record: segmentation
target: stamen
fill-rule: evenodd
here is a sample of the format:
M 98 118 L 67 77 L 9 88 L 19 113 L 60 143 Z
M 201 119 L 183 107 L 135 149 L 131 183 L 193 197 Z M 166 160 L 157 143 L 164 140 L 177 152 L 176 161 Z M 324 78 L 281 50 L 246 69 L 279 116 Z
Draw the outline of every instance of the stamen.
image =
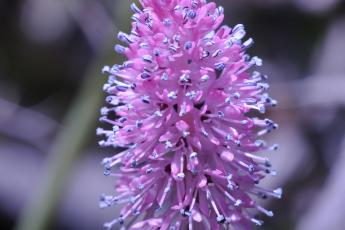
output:
M 185 51 L 186 50 L 190 50 L 188 49 L 192 48 L 192 42 L 191 41 L 187 41 L 184 46 Z
M 263 213 L 269 217 L 273 217 L 273 215 L 274 215 L 272 211 L 269 211 L 262 207 L 258 205 L 256 207 L 259 211 Z
M 209 51 L 203 51 L 202 54 L 201 59 L 203 59 L 209 57 L 210 53 Z
M 190 19 L 194 19 L 196 16 L 196 12 L 192 10 L 189 10 L 188 14 L 187 14 Z
M 274 150 L 274 151 L 278 150 L 279 146 L 278 144 L 276 144 L 272 145 L 269 149 L 270 150 Z
M 218 16 L 222 15 L 224 12 L 224 8 L 221 6 L 220 6 L 216 9 L 217 11 Z
M 106 102 L 112 105 L 117 106 L 120 102 L 118 97 L 114 96 L 107 96 L 106 98 Z M 103 115 L 107 115 L 109 113 L 110 109 L 106 108 L 102 108 L 101 113 Z
M 172 143 L 170 141 L 166 141 L 165 144 L 165 148 L 168 149 L 173 147 Z
M 141 99 L 144 103 L 149 104 L 150 104 L 151 101 L 149 96 L 145 95 L 141 97 Z
M 118 39 L 123 42 L 128 44 L 133 43 L 133 42 L 126 33 L 120 31 L 118 34 Z
M 184 74 L 180 76 L 180 82 L 183 83 L 189 83 L 190 79 L 189 75 L 188 74 Z
M 202 83 L 203 82 L 207 82 L 209 79 L 210 78 L 209 75 L 203 75 L 201 78 Z
M 256 219 L 254 218 L 249 219 L 255 224 L 258 226 L 262 226 L 264 222 L 261 220 Z
M 115 44 L 115 51 L 120 54 L 121 54 L 125 53 L 126 49 L 127 48 L 121 45 L 117 44 L 116 46 Z
M 185 175 L 183 171 L 184 171 L 184 157 L 185 156 L 181 155 L 180 160 L 180 171 L 177 175 L 177 178 L 181 180 L 183 180 L 185 177 Z
M 193 100 L 196 96 L 196 92 L 195 91 L 191 91 L 186 93 L 186 97 L 187 97 L 191 100 Z
M 136 13 L 138 13 L 138 14 L 142 12 L 135 3 L 131 3 L 130 7 L 132 10 L 133 11 Z
M 166 27 L 170 27 L 172 24 L 172 23 L 170 19 L 165 19 L 164 18 L 163 23 Z
M 236 40 L 240 40 L 245 36 L 246 32 L 245 32 L 243 24 L 239 24 L 237 25 L 233 28 L 232 35 Z
M 220 54 L 221 56 L 222 51 L 219 49 L 215 51 L 212 55 L 213 58 L 218 57 Z
M 191 3 L 192 7 L 193 8 L 197 8 L 198 6 L 198 1 L 196 0 L 192 0 L 192 5 Z
M 170 91 L 172 92 L 169 92 L 167 96 L 168 96 L 169 99 L 173 100 L 177 98 L 177 93 L 174 91 Z
M 207 138 L 209 135 L 207 131 L 203 128 L 201 130 L 201 134 L 205 137 Z
M 220 213 L 216 204 L 213 198 L 212 197 L 211 193 L 207 188 L 206 194 L 207 192 L 207 199 L 209 199 L 214 210 L 217 216 L 217 222 L 219 223 L 223 223 L 225 220 L 224 216 L 220 214 Z
M 164 193 L 158 203 L 159 206 L 162 207 L 164 202 L 167 195 L 171 189 L 172 178 L 169 178 L 166 186 L 164 189 L 163 193 L 164 191 Z
M 214 68 L 218 71 L 223 71 L 225 67 L 225 63 L 221 62 L 217 63 L 214 65 Z
M 151 55 L 143 55 L 142 59 L 144 59 L 142 60 L 148 63 L 152 63 L 153 60 Z
M 244 42 L 242 46 L 243 49 L 246 50 L 250 48 L 254 45 L 254 40 L 251 38 L 250 38 Z
M 150 78 L 151 76 L 151 74 L 149 72 L 145 71 L 141 74 L 141 78 L 145 80 Z

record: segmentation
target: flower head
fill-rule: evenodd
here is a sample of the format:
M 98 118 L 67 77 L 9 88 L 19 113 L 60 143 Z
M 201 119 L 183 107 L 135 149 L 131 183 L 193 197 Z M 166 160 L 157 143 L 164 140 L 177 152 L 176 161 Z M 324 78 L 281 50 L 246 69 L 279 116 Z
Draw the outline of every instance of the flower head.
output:
M 252 39 L 242 41 L 245 36 L 244 26 L 240 24 L 232 28 L 225 26 L 220 27 L 224 17 L 222 7 L 217 7 L 215 3 L 204 0 L 141 0 L 142 9 L 133 3 L 131 7 L 134 12 L 131 34 L 120 32 L 117 38 L 128 46 L 116 45 L 115 50 L 129 59 L 121 65 L 107 66 L 102 70 L 110 75 L 108 82 L 103 88 L 109 95 L 106 99 L 110 106 L 102 109 L 101 121 L 112 125 L 112 130 L 97 129 L 98 134 L 107 136 L 99 145 L 124 148 L 122 152 L 112 157 L 104 159 L 105 175 L 116 177 L 116 196 L 101 196 L 101 206 L 106 207 L 118 204 L 122 205 L 121 214 L 112 221 L 104 225 L 109 228 L 130 225 L 130 229 L 225 229 L 229 226 L 233 229 L 250 229 L 253 224 L 261 225 L 262 221 L 254 218 L 251 210 L 257 210 L 269 216 L 274 214 L 261 206 L 254 200 L 255 196 L 263 198 L 281 196 L 281 188 L 271 191 L 258 186 L 259 182 L 268 174 L 274 174 L 266 157 L 259 156 L 261 152 L 268 149 L 275 149 L 276 145 L 269 147 L 260 137 L 278 127 L 272 120 L 257 118 L 249 115 L 256 111 L 264 114 L 266 106 L 276 106 L 276 102 L 265 93 L 268 88 L 267 77 L 251 69 L 262 65 L 262 60 L 257 57 L 250 57 L 245 51 L 254 44 Z

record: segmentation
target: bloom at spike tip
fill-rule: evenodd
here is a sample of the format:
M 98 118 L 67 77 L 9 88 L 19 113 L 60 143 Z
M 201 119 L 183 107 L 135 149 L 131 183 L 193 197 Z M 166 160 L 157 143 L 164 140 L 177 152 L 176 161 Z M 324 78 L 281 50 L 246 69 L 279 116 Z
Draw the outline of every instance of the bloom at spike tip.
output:
M 262 60 L 257 57 L 250 57 L 245 51 L 253 45 L 253 39 L 243 40 L 246 34 L 242 23 L 231 28 L 226 26 L 220 27 L 224 17 L 224 9 L 211 2 L 204 0 L 140 0 L 141 8 L 131 3 L 131 8 L 134 12 L 131 34 L 120 32 L 117 38 L 125 44 L 115 46 L 116 52 L 126 55 L 127 59 L 122 65 L 106 66 L 102 70 L 109 75 L 109 80 L 104 86 L 104 91 L 110 95 L 105 99 L 110 106 L 102 108 L 100 121 L 111 125 L 111 130 L 97 128 L 97 134 L 107 137 L 98 143 L 103 147 L 121 147 L 124 151 L 103 160 L 104 174 L 115 178 L 116 195 L 101 195 L 100 207 L 107 207 L 119 204 L 122 208 L 118 217 L 104 225 L 109 229 L 140 229 L 181 230 L 225 229 L 246 230 L 264 223 L 253 216 L 253 209 L 270 217 L 274 214 L 258 204 L 254 198 L 281 198 L 282 189 L 270 190 L 262 188 L 257 184 L 268 174 L 275 175 L 267 158 L 259 155 L 264 151 L 277 149 L 277 145 L 269 146 L 260 138 L 278 127 L 272 120 L 254 117 L 255 111 L 265 113 L 265 108 L 278 104 L 266 92 L 269 87 L 266 76 L 252 69 L 262 65 Z

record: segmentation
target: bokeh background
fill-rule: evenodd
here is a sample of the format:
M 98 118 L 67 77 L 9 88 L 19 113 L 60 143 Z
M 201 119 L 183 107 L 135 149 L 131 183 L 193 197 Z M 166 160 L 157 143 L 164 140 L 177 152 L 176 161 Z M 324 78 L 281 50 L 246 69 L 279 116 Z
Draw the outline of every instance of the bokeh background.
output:
M 113 50 L 117 30 L 128 31 L 130 19 L 129 0 L 0 0 L 0 229 L 38 230 L 39 226 L 53 230 L 102 229 L 102 223 L 116 216 L 116 209 L 99 210 L 98 205 L 99 194 L 112 192 L 112 181 L 104 176 L 100 162 L 103 157 L 115 152 L 115 149 L 98 149 L 95 129 L 98 124 L 98 110 L 105 104 L 101 87 L 107 76 L 101 76 L 102 65 L 113 64 L 122 60 Z M 345 230 L 345 19 L 345 1 L 338 0 L 217 0 L 225 8 L 226 16 L 225 23 L 232 26 L 238 23 L 245 24 L 249 35 L 255 39 L 256 45 L 249 52 L 264 58 L 263 72 L 269 75 L 271 86 L 270 92 L 279 102 L 278 106 L 267 115 L 280 124 L 280 129 L 267 137 L 269 143 L 280 143 L 280 149 L 269 155 L 279 174 L 263 182 L 270 188 L 284 187 L 284 199 L 268 201 L 266 205 L 276 213 L 273 219 L 264 218 L 266 224 L 260 229 L 275 230 Z M 29 222 L 36 219 L 45 219 L 37 225 Z

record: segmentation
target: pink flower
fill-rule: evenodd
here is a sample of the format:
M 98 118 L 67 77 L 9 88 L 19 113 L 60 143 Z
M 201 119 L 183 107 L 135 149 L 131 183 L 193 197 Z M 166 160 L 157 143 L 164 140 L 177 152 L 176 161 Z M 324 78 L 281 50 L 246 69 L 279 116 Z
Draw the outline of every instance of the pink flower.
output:
M 255 196 L 263 198 L 270 197 L 280 198 L 282 189 L 267 190 L 258 186 L 259 182 L 268 174 L 274 174 L 267 159 L 259 155 L 265 150 L 275 149 L 276 145 L 269 147 L 259 137 L 277 128 L 277 124 L 268 119 L 262 119 L 247 115 L 255 112 L 264 113 L 267 106 L 275 106 L 276 102 L 265 93 L 268 87 L 266 76 L 250 69 L 263 64 L 259 57 L 251 57 L 244 52 L 254 44 L 252 38 L 242 42 L 245 32 L 243 25 L 236 25 L 233 29 L 226 26 L 219 27 L 223 20 L 223 8 L 202 0 L 141 0 L 142 10 L 133 3 L 131 7 L 134 12 L 131 34 L 119 33 L 118 38 L 128 46 L 116 45 L 115 50 L 129 58 L 123 65 L 106 66 L 102 71 L 111 75 L 104 89 L 109 95 L 106 99 L 110 106 L 102 109 L 101 121 L 112 125 L 112 130 L 98 129 L 97 133 L 107 138 L 99 143 L 104 147 L 115 147 L 126 148 L 122 152 L 104 160 L 105 175 L 116 177 L 116 196 L 101 196 L 101 207 L 106 207 L 121 203 L 122 208 L 119 216 L 105 225 L 108 229 L 128 226 L 132 229 L 229 229 L 251 229 L 254 224 L 261 225 L 262 221 L 254 218 L 251 209 L 257 210 L 269 216 L 274 214 L 261 206 L 253 199 Z

